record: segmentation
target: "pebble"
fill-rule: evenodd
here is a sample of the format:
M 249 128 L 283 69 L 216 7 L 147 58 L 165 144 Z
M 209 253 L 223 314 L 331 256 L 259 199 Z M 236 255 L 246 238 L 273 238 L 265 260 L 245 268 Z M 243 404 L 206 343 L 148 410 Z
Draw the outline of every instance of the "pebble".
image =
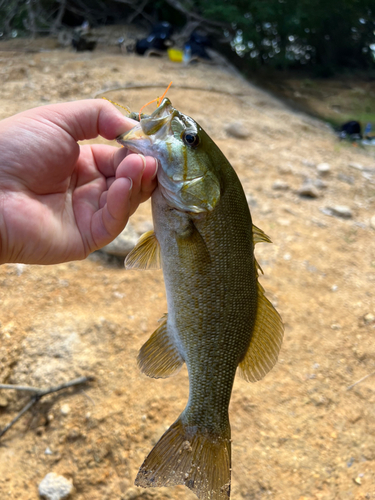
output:
M 228 135 L 238 139 L 245 139 L 249 137 L 250 133 L 247 128 L 246 128 L 242 122 L 232 122 L 225 127 L 225 130 Z
M 348 184 L 353 185 L 354 185 L 355 181 L 355 180 L 353 176 L 349 176 L 341 173 L 339 173 L 337 177 L 340 181 L 345 182 Z
M 340 217 L 350 219 L 348 218 L 352 218 L 353 215 L 351 210 L 349 207 L 342 205 L 336 205 L 331 207 L 327 207 L 327 208 L 331 213 L 332 215 Z
M 290 226 L 291 223 L 289 219 L 283 218 L 278 218 L 277 220 L 277 224 L 281 225 L 279 226 L 283 226 L 285 227 Z
M 47 474 L 44 478 L 39 485 L 38 491 L 40 496 L 45 498 L 48 500 L 59 500 L 67 498 L 71 494 L 73 490 L 73 486 L 72 482 L 67 479 L 63 476 L 60 476 L 53 472 Z
M 63 404 L 60 410 L 60 411 L 63 416 L 67 416 L 69 414 L 70 410 L 70 408 L 68 404 Z
M 139 238 L 139 236 L 132 226 L 128 223 L 124 230 L 120 234 L 117 238 L 107 245 L 102 248 L 102 251 L 108 254 L 121 258 L 125 258 L 132 249 L 133 249 Z
M 316 166 L 318 174 L 323 176 L 328 175 L 331 169 L 330 165 L 327 163 L 321 163 Z
M 314 182 L 314 186 L 320 189 L 326 189 L 328 186 L 328 184 L 322 180 L 320 179 L 316 179 Z
M 364 320 L 366 324 L 370 324 L 375 322 L 375 316 L 371 313 L 369 313 L 364 316 Z
M 370 220 L 370 227 L 373 229 L 375 229 L 375 216 L 373 216 Z
M 273 183 L 272 188 L 275 190 L 280 190 L 284 191 L 289 189 L 289 185 L 285 181 L 278 179 Z
M 358 170 L 363 170 L 363 165 L 360 164 L 355 162 L 351 162 L 350 164 L 349 162 L 349 167 L 354 168 Z
M 310 160 L 304 159 L 300 162 L 303 164 L 303 165 L 311 168 L 314 168 L 316 164 Z
M 342 328 L 340 324 L 332 324 L 331 327 L 332 330 L 340 330 Z
M 19 263 L 15 265 L 16 267 L 16 272 L 17 276 L 18 276 L 22 275 L 26 267 L 26 265 L 21 263 Z
M 283 165 L 279 166 L 278 170 L 280 174 L 284 175 L 293 173 L 293 169 L 291 165 Z
M 297 192 L 300 196 L 304 197 L 313 198 L 317 198 L 321 195 L 320 194 L 317 188 L 310 182 L 306 182 L 299 188 Z

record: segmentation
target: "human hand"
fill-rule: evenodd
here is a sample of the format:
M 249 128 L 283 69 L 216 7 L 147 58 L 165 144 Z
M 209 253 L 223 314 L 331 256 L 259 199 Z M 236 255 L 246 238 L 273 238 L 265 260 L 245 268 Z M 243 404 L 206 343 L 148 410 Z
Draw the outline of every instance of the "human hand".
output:
M 99 134 L 109 141 L 133 127 L 136 122 L 125 117 L 112 105 L 104 100 L 85 100 L 35 108 L 0 121 L 0 263 L 17 262 L 32 264 L 51 264 L 84 258 L 90 253 L 109 243 L 120 233 L 139 204 L 149 198 L 156 185 L 156 159 L 130 153 L 127 149 L 106 145 L 78 145 L 77 141 L 96 138 Z

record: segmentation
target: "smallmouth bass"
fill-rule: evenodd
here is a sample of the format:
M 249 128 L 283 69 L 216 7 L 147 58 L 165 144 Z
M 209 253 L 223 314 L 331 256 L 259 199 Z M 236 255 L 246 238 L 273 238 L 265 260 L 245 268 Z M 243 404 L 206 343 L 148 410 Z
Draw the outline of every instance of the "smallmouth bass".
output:
M 189 398 L 185 409 L 177 420 L 163 435 L 144 461 L 134 484 L 144 487 L 187 485 L 200 499 L 223 500 L 230 496 L 231 474 L 231 435 L 228 410 L 236 369 L 247 380 L 253 382 L 261 379 L 276 363 L 283 336 L 283 326 L 280 316 L 266 297 L 258 279 L 259 267 L 254 256 L 254 245 L 258 242 L 270 242 L 269 238 L 253 224 L 243 188 L 233 168 L 214 142 L 194 120 L 175 109 L 166 97 L 154 112 L 117 140 L 132 151 L 156 157 L 159 163 L 158 186 L 152 196 L 154 230 L 144 234 L 126 259 L 125 266 L 130 269 L 154 269 L 162 267 L 167 295 L 168 311 L 161 324 L 139 351 L 138 362 L 141 371 L 150 377 L 161 378 L 174 375 L 186 361 L 189 377 Z

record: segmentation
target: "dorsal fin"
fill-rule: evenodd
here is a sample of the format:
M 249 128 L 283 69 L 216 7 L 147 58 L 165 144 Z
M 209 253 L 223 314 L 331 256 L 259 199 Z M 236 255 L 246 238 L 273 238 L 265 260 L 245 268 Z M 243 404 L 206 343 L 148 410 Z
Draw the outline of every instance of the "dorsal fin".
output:
M 252 226 L 253 242 L 254 245 L 261 242 L 272 243 L 271 239 L 259 228 L 253 224 Z M 256 274 L 258 277 L 259 273 L 264 274 L 262 269 L 261 267 L 255 258 L 254 257 L 255 263 L 255 268 Z
M 162 323 L 142 347 L 138 355 L 138 364 L 141 371 L 151 378 L 166 378 L 176 373 L 182 366 L 184 361 L 175 344 L 168 334 L 167 319 L 167 314 L 162 319 Z
M 273 367 L 276 363 L 282 342 L 284 329 L 281 317 L 271 303 L 265 296 L 263 287 L 258 282 L 258 302 L 256 318 L 253 332 L 249 346 L 244 358 L 239 365 L 239 374 L 247 381 L 255 382 L 263 378 Z
M 160 246 L 155 234 L 154 231 L 148 231 L 141 236 L 136 245 L 127 256 L 125 260 L 125 265 L 126 269 L 139 269 L 143 270 L 150 269 L 161 269 L 161 259 Z
M 263 242 L 272 243 L 271 239 L 259 228 L 253 224 L 252 227 L 253 237 L 253 241 L 254 245 L 258 243 Z

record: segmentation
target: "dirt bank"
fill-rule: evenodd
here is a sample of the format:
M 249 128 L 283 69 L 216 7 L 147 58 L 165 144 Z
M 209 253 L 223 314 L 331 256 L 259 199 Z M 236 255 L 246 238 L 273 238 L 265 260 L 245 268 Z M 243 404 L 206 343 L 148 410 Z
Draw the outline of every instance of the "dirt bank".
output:
M 257 256 L 265 274 L 261 281 L 287 325 L 279 363 L 265 379 L 255 385 L 236 379 L 230 410 L 233 444 L 233 500 L 271 498 L 276 500 L 339 499 L 375 499 L 375 377 L 371 377 L 347 391 L 348 386 L 375 370 L 375 244 L 375 231 L 370 226 L 370 218 L 375 215 L 375 161 L 367 151 L 338 142 L 323 124 L 293 112 L 222 67 L 202 64 L 186 68 L 163 59 L 145 59 L 120 54 L 116 49 L 79 54 L 61 50 L 33 53 L 0 51 L 0 118 L 43 104 L 93 97 L 102 90 L 128 84 L 162 84 L 158 88 L 119 90 L 106 94 L 108 98 L 136 109 L 162 92 L 171 79 L 175 83 L 168 94 L 174 105 L 200 122 L 230 160 L 244 184 L 255 224 L 272 237 L 273 245 L 258 245 Z M 161 272 L 129 272 L 95 254 L 84 261 L 48 267 L 9 265 L 0 267 L 0 382 L 47 386 L 89 373 L 97 378 L 90 386 L 46 398 L 7 433 L 0 445 L 0 498 L 29 500 L 38 498 L 37 487 L 44 476 L 52 471 L 74 480 L 73 500 L 196 498 L 185 487 L 148 491 L 133 487 L 136 472 L 151 447 L 184 407 L 188 392 L 187 369 L 168 380 L 151 380 L 140 374 L 136 364 L 137 351 L 155 329 L 159 318 L 167 311 Z M 0 427 L 4 426 L 25 403 L 18 393 L 0 392 Z M 241 121 L 250 133 L 246 141 L 227 136 L 226 123 Z M 139 231 L 150 219 L 149 206 L 144 204 L 132 219 Z M 327 208 L 342 204 L 351 209 L 351 218 L 332 217 Z M 297 191 L 307 179 L 314 186 L 317 198 L 302 198 Z M 316 169 L 320 163 L 329 163 L 329 172 L 323 178 Z

